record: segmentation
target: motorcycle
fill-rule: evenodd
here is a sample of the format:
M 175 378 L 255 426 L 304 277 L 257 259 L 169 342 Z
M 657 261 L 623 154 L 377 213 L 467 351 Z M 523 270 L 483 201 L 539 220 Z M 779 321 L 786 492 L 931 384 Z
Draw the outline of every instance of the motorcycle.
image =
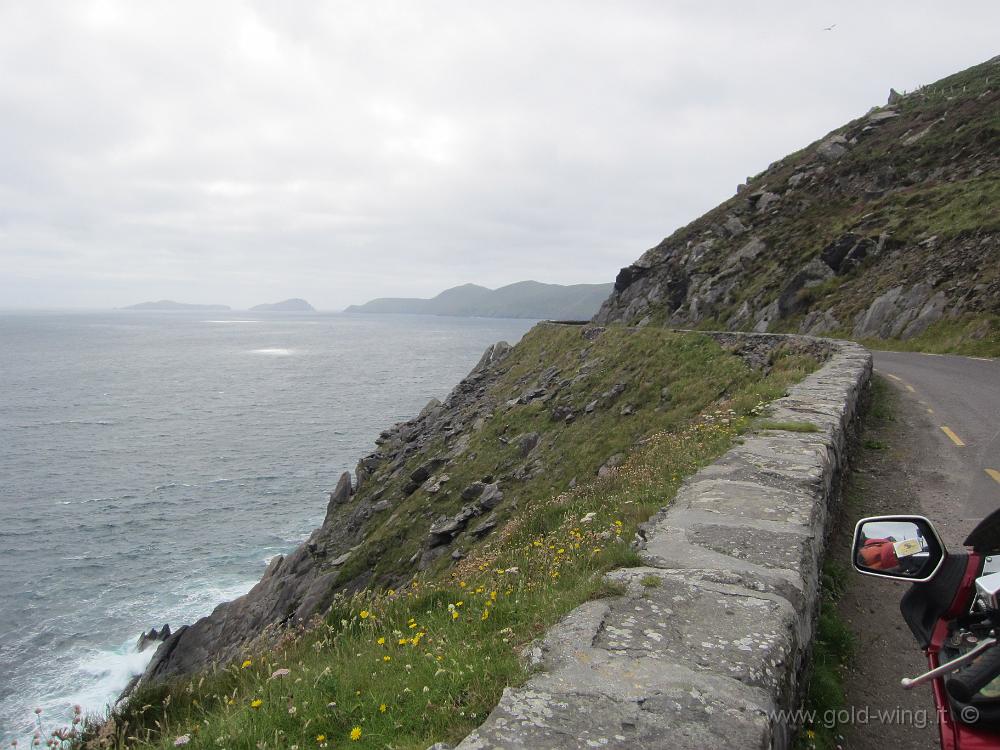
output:
M 912 583 L 900 603 L 901 614 L 926 655 L 929 668 L 924 674 L 900 681 L 905 690 L 931 683 L 937 712 L 941 746 L 945 750 L 981 750 L 1000 748 L 1000 643 L 1000 557 L 991 557 L 1000 551 L 1000 509 L 983 520 L 965 540 L 962 552 L 949 552 L 929 520 L 920 516 L 903 515 L 862 518 L 855 528 L 852 556 L 853 567 L 862 574 Z

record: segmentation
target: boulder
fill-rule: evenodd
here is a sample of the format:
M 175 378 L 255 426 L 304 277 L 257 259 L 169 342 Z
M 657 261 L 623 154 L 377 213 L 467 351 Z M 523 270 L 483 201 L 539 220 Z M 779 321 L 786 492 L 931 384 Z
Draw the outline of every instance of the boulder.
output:
M 499 522 L 495 514 L 491 514 L 470 529 L 470 534 L 478 539 L 485 536 L 495 529 Z
M 350 472 L 342 472 L 335 489 L 329 494 L 328 513 L 336 506 L 347 502 L 353 496 L 354 490 Z
M 746 226 L 735 216 L 729 216 L 722 225 L 722 229 L 731 237 L 736 237 L 748 231 Z
M 890 90 L 887 101 L 887 105 L 894 105 L 898 103 L 903 99 L 903 95 L 898 92 L 893 88 L 890 88 Z
M 478 500 L 478 506 L 485 510 L 491 510 L 498 506 L 503 501 L 503 493 L 499 487 L 499 483 L 495 482 L 484 486 L 483 490 Z
M 171 630 L 168 624 L 165 624 L 159 632 L 155 627 L 147 631 L 140 634 L 136 646 L 136 651 L 141 652 L 152 645 L 160 643 L 167 640 L 171 634 Z
M 820 336 L 835 330 L 841 327 L 840 321 L 828 310 L 814 310 L 806 315 L 800 326 L 800 332 L 812 336 Z
M 436 471 L 444 464 L 444 459 L 440 458 L 435 458 L 426 462 L 413 471 L 410 476 L 410 481 L 419 485 L 426 481 Z
M 877 247 L 877 241 L 854 233 L 845 233 L 825 247 L 820 254 L 820 259 L 836 273 L 842 275 L 850 271 L 864 260 L 869 254 L 873 254 Z
M 462 499 L 468 501 L 474 500 L 480 496 L 487 485 L 482 482 L 474 482 L 462 489 L 461 496 Z
M 584 410 L 587 414 L 594 412 L 598 405 L 599 401 L 595 399 L 586 405 Z
M 837 160 L 847 153 L 847 139 L 842 135 L 834 135 L 824 141 L 817 146 L 816 152 L 822 159 L 833 162 Z
M 481 512 L 475 505 L 466 505 L 454 516 L 440 518 L 430 527 L 426 541 L 426 547 L 431 548 L 448 543 L 465 528 L 469 521 Z
M 833 276 L 834 272 L 828 265 L 817 258 L 813 258 L 798 270 L 784 286 L 777 299 L 779 317 L 784 318 L 798 311 L 802 306 L 799 296 L 799 292 L 804 289 L 819 284 Z
M 756 210 L 759 214 L 767 211 L 769 207 L 780 201 L 780 195 L 772 192 L 764 191 L 759 197 L 756 202 Z
M 624 463 L 625 458 L 624 454 L 619 453 L 611 456 L 599 469 L 597 473 L 599 477 L 604 477 L 609 476 L 614 473 L 616 469 Z
M 514 442 L 517 446 L 522 457 L 527 457 L 538 444 L 540 436 L 538 432 L 529 432 L 521 435 L 514 439 Z
M 550 417 L 552 421 L 572 421 L 573 411 L 571 407 L 567 406 L 557 406 L 551 412 Z

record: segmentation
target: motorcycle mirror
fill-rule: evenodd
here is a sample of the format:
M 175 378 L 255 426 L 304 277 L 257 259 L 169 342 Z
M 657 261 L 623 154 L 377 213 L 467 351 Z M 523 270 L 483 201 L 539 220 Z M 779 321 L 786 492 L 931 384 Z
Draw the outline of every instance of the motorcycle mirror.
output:
M 852 554 L 852 562 L 856 570 L 863 574 L 912 582 L 926 582 L 936 574 L 946 556 L 946 550 L 935 529 L 928 519 L 920 516 L 880 516 L 861 519 L 856 525 Z

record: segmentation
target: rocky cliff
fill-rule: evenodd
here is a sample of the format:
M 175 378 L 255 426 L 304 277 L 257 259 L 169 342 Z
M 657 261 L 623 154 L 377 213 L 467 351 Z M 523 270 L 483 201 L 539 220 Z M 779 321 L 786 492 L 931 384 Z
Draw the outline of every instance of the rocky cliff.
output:
M 664 329 L 538 324 L 513 348 L 502 342 L 490 347 L 470 374 L 441 402 L 433 399 L 415 418 L 395 425 L 377 437 L 377 450 L 360 460 L 353 474 L 344 473 L 330 494 L 324 523 L 296 550 L 272 561 L 261 581 L 246 595 L 216 608 L 212 614 L 171 634 L 156 652 L 142 679 L 147 683 L 190 674 L 214 663 L 227 663 L 253 647 L 251 643 L 323 614 L 338 594 L 404 588 L 419 572 L 431 577 L 444 573 L 536 504 L 617 469 L 631 451 L 651 435 L 687 424 L 707 407 L 741 388 L 754 387 L 773 367 L 777 357 L 804 357 L 811 363 L 827 354 L 826 346 L 814 341 L 789 341 L 776 353 L 774 336 L 747 339 L 676 333 Z
M 892 91 L 889 101 L 739 185 L 734 197 L 670 236 L 618 274 L 613 292 L 596 317 L 596 322 L 658 323 L 678 326 L 845 335 L 861 338 L 913 338 L 943 319 L 961 323 L 970 337 L 989 335 L 1000 313 L 1000 57 L 904 96 Z

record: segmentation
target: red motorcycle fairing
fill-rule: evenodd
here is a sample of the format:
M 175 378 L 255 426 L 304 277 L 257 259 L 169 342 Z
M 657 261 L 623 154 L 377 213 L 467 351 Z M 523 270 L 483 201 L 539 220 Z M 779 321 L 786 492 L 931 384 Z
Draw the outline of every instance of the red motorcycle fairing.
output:
M 964 723 L 953 714 L 952 705 L 945 687 L 944 678 L 938 677 L 932 684 L 942 750 L 997 750 L 1000 746 L 1000 728 L 995 725 L 988 727 L 978 727 L 973 723 Z M 949 634 L 949 622 L 969 611 L 975 592 L 975 581 L 982 567 L 983 557 L 977 554 L 969 554 L 965 561 L 965 570 L 949 604 L 935 623 L 929 645 L 925 649 L 930 670 L 941 664 L 940 655 Z

